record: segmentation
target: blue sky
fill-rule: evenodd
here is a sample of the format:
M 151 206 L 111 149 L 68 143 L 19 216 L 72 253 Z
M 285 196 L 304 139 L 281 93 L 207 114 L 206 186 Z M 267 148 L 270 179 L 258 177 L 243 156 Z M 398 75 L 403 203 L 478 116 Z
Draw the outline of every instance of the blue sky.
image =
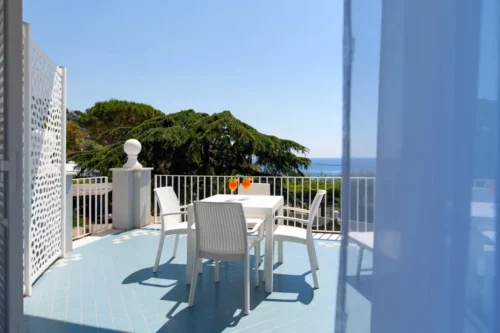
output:
M 146 0 L 141 2 L 125 0 L 93 0 L 79 1 L 57 0 L 24 0 L 24 21 L 31 23 L 33 37 L 55 63 L 68 67 L 68 108 L 84 110 L 98 101 L 112 98 L 132 100 L 149 104 L 167 113 L 189 108 L 208 113 L 231 110 L 235 116 L 255 127 L 262 132 L 298 141 L 311 149 L 310 157 L 341 157 L 342 99 L 342 1 L 320 0 L 187 1 L 183 0 Z M 362 151 L 361 156 L 371 154 Z

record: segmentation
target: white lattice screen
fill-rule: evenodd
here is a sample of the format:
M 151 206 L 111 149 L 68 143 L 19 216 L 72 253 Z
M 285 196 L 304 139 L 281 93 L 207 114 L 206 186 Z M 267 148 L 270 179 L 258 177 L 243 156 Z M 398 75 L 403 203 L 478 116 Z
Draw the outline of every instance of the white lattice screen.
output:
M 62 254 L 63 216 L 63 184 L 65 157 L 63 142 L 65 138 L 65 91 L 65 73 L 64 69 L 54 64 L 31 37 L 29 25 L 24 25 L 24 64 L 25 95 L 24 130 L 25 168 L 24 172 L 25 196 L 25 238 L 25 272 L 26 293 L 31 293 L 31 284 Z

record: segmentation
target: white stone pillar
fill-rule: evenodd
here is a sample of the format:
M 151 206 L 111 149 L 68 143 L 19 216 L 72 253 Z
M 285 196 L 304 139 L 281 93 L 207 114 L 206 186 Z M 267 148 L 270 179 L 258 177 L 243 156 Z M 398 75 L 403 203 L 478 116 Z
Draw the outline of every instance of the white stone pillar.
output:
M 141 144 L 136 140 L 132 139 L 125 142 L 124 149 L 128 156 L 127 163 L 121 168 L 111 169 L 113 176 L 113 228 L 128 230 L 135 228 L 140 228 L 150 223 L 151 219 L 151 172 L 152 168 L 145 168 L 136 160 L 141 150 Z

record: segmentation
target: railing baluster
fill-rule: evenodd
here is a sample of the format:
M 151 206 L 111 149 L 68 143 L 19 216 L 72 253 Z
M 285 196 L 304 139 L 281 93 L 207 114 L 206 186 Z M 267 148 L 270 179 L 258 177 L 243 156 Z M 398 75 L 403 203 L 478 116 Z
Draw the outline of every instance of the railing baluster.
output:
M 273 195 L 276 195 L 276 177 L 273 177 Z
M 372 190 L 373 192 L 372 199 L 373 197 L 372 202 L 372 232 L 374 228 L 374 223 L 375 211 L 376 207 L 375 206 L 375 197 L 376 193 L 375 188 L 376 184 L 376 180 L 377 179 L 373 178 L 373 183 Z
M 193 193 L 194 189 L 193 184 L 193 176 L 191 176 L 190 179 L 190 203 L 193 203 Z
M 94 201 L 94 219 L 95 217 L 94 225 L 94 229 L 96 229 L 98 222 L 98 206 L 97 208 L 98 203 L 98 199 L 97 195 L 98 189 L 98 182 L 96 177 L 94 181 L 95 187 L 94 185 L 95 191 L 94 196 L 95 194 Z
M 109 193 L 108 177 L 105 177 L 105 184 L 104 203 L 104 213 L 106 228 L 106 230 L 109 229 L 109 213 L 108 209 L 109 201 Z
M 301 181 L 301 209 L 304 209 L 304 179 L 302 176 Z M 303 214 L 301 214 L 301 215 L 303 219 Z
M 316 191 L 318 192 L 320 188 L 320 180 L 321 182 L 320 178 L 316 178 Z M 316 230 L 318 230 L 318 227 L 316 227 Z M 319 217 L 319 214 L 318 215 Z
M 333 182 L 332 187 L 332 230 L 333 232 L 337 231 L 335 229 L 335 182 L 336 178 L 333 178 L 332 181 Z
M 324 206 L 323 219 L 324 226 L 323 230 L 326 231 L 327 219 L 328 214 L 327 209 L 327 199 L 328 193 L 327 189 L 328 183 L 328 179 L 326 178 L 324 178 L 325 188 L 324 187 L 325 193 L 325 195 L 323 199 L 324 201 Z M 319 221 L 319 215 L 318 217 L 318 223 Z M 318 224 L 318 230 L 319 228 L 319 222 Z
M 312 188 L 312 177 L 309 177 L 309 191 L 308 200 L 307 209 L 310 209 L 311 205 Z
M 188 177 L 184 176 L 184 201 L 183 205 L 187 205 L 187 178 Z M 181 178 L 179 175 L 178 180 L 178 189 L 180 194 L 181 188 L 181 184 L 180 180 Z
M 294 196 L 294 207 L 297 207 L 296 201 L 297 193 L 296 179 L 294 176 L 294 192 L 293 190 Z M 296 213 L 297 212 L 293 211 L 294 218 L 296 218 Z M 296 226 L 296 222 L 294 220 L 294 226 Z
M 356 231 L 359 232 L 359 178 L 356 178 L 356 197 Z
M 365 201 L 365 232 L 367 232 L 368 218 L 368 180 L 367 178 L 364 180 L 365 184 L 365 195 L 364 193 Z
M 76 225 L 77 223 L 76 229 L 77 227 L 77 237 L 80 237 L 80 208 L 79 210 L 80 204 L 80 195 L 79 197 L 80 191 L 79 181 L 77 178 L 76 183 L 76 189 L 77 197 L 76 195 L 77 210 Z
M 153 191 L 153 193 L 154 199 L 153 197 L 154 203 L 154 223 L 157 223 L 158 207 L 157 198 Z M 158 187 L 159 175 L 155 175 L 154 180 L 154 189 L 157 189 Z
M 103 219 L 104 211 L 103 202 L 104 200 L 102 192 L 103 192 L 103 188 L 104 182 L 102 177 L 100 177 L 99 182 L 100 186 L 99 195 L 99 212 L 100 217 L 99 222 L 100 220 L 101 229 L 104 229 L 104 223 Z
M 203 176 L 203 185 L 204 183 L 203 188 L 203 199 L 206 198 L 206 176 Z
M 85 235 L 87 234 L 86 225 L 86 208 L 87 190 L 85 186 L 81 186 L 83 187 L 83 224 L 83 235 Z M 85 185 L 85 180 L 83 180 L 83 184 Z

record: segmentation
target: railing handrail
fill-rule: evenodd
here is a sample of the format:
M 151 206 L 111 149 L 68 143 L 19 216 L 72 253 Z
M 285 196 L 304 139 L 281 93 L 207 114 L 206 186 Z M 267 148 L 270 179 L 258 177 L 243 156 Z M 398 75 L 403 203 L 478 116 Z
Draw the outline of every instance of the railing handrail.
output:
M 343 178 L 340 176 L 288 176 L 284 175 L 280 176 L 270 176 L 248 175 L 191 175 L 193 174 L 186 175 L 156 174 L 155 177 L 238 177 L 243 178 L 241 177 L 262 178 L 292 178 L 290 179 L 297 178 L 297 179 L 304 178 L 318 178 L 339 179 Z M 353 176 L 355 177 L 350 177 L 350 179 L 375 179 L 375 176 Z

